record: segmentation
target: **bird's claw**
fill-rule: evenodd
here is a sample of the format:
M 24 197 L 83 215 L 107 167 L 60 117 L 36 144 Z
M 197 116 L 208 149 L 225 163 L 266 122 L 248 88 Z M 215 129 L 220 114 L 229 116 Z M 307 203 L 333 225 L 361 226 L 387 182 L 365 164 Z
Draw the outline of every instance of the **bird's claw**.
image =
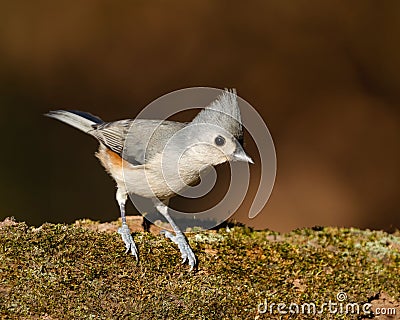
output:
M 131 232 L 127 224 L 125 223 L 123 223 L 121 227 L 118 230 L 118 232 L 121 236 L 123 241 L 124 241 L 126 249 L 126 252 L 124 253 L 128 253 L 130 250 L 132 254 L 136 259 L 138 262 L 139 258 L 138 250 L 134 241 L 132 237 Z
M 196 266 L 197 262 L 196 257 L 191 248 L 184 234 L 181 232 L 174 235 L 170 232 L 165 230 L 161 231 L 161 233 L 166 236 L 165 237 L 170 239 L 176 244 L 177 244 L 179 249 L 181 253 L 182 260 L 182 264 L 184 264 L 187 260 L 190 267 L 190 272 Z

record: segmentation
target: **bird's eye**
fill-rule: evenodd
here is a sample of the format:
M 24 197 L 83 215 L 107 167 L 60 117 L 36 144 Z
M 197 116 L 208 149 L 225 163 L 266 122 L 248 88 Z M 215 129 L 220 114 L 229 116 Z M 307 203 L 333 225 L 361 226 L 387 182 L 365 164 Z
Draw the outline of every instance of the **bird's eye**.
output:
M 219 135 L 219 137 L 218 135 L 215 139 L 215 144 L 218 146 L 223 146 L 225 143 L 225 138 Z

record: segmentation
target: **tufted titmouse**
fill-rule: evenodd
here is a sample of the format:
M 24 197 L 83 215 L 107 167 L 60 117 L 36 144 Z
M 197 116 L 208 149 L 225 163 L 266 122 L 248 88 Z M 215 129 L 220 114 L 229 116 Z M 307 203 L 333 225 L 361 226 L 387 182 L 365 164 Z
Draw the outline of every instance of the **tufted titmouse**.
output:
M 119 205 L 122 221 L 122 226 L 117 230 L 121 235 L 126 247 L 126 252 L 130 251 L 138 260 L 138 251 L 126 222 L 125 211 L 125 206 L 127 195 L 132 193 L 147 198 L 153 199 L 156 209 L 163 215 L 174 230 L 175 235 L 167 231 L 163 231 L 164 235 L 178 245 L 184 262 L 188 261 L 191 271 L 197 263 L 196 258 L 184 234 L 171 218 L 168 212 L 168 200 L 186 187 L 194 184 L 199 180 L 201 172 L 205 171 L 211 167 L 229 161 L 242 161 L 253 163 L 251 158 L 242 150 L 243 138 L 243 133 L 240 113 L 235 90 L 225 90 L 218 98 L 205 108 L 190 123 L 183 123 L 170 121 L 137 119 L 130 119 L 111 122 L 105 122 L 99 118 L 88 113 L 79 111 L 66 111 L 62 110 L 50 111 L 46 116 L 57 119 L 83 131 L 97 139 L 100 145 L 96 156 L 117 184 L 116 198 Z

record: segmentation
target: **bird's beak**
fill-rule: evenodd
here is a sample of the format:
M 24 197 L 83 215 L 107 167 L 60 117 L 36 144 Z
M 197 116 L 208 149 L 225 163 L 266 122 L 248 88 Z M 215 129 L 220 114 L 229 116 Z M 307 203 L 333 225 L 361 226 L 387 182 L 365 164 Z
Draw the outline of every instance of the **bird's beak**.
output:
M 247 162 L 253 164 L 254 164 L 254 161 L 244 152 L 242 148 L 238 148 L 233 154 L 232 156 L 233 160 Z

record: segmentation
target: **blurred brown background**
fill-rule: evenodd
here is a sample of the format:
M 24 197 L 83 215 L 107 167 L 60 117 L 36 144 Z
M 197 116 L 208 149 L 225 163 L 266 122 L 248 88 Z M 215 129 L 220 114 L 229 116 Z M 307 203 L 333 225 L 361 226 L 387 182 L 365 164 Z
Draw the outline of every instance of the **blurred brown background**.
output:
M 245 219 L 257 182 L 258 166 L 252 166 L 253 182 L 248 199 L 234 217 L 254 227 L 285 231 L 298 227 L 320 225 L 347 226 L 390 230 L 400 226 L 399 168 L 400 104 L 400 1 L 295 1 L 275 1 L 235 1 L 158 1 L 154 2 L 138 1 L 88 1 L 72 2 L 0 1 L 0 133 L 2 150 L 0 157 L 0 218 L 14 216 L 31 224 L 46 222 L 71 222 L 76 219 L 115 220 L 119 214 L 114 197 L 114 183 L 105 173 L 93 154 L 97 146 L 95 140 L 67 126 L 42 116 L 45 111 L 60 108 L 81 109 L 111 120 L 133 117 L 152 100 L 173 90 L 192 86 L 233 87 L 262 114 L 274 138 L 278 160 L 277 180 L 273 193 L 262 214 L 250 221 Z M 249 142 L 248 153 L 255 158 L 257 153 Z M 134 213 L 134 208 L 130 206 L 127 213 Z

